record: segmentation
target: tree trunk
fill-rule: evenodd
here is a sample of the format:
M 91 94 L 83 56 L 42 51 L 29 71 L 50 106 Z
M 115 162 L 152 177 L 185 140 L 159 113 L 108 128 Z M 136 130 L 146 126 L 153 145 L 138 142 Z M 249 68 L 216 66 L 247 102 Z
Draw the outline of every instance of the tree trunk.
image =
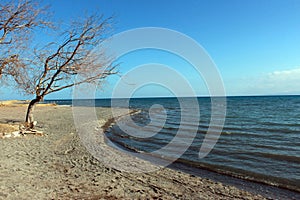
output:
M 33 112 L 32 114 L 35 104 L 41 101 L 41 98 L 35 98 L 37 99 L 33 99 L 32 102 L 31 100 L 28 106 L 26 117 L 25 121 L 26 123 L 27 128 L 33 129 L 32 128 L 34 127 L 34 123 Z

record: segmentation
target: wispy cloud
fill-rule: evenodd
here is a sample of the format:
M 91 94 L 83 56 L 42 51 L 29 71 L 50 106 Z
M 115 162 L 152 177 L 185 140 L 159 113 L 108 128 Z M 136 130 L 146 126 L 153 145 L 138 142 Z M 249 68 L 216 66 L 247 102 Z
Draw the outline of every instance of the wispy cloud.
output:
M 245 95 L 251 94 L 250 95 L 256 94 L 261 95 L 267 94 L 265 95 L 278 94 L 300 94 L 300 66 L 295 68 L 286 70 L 276 71 L 261 75 L 256 77 L 252 77 L 240 78 L 234 81 L 234 84 L 229 82 L 227 86 L 227 90 L 229 94 L 238 95 L 240 94 Z
M 268 74 L 268 77 L 270 81 L 278 82 L 285 81 L 298 81 L 299 83 L 300 77 L 300 67 L 297 68 L 288 70 L 279 71 L 275 71 L 273 72 Z

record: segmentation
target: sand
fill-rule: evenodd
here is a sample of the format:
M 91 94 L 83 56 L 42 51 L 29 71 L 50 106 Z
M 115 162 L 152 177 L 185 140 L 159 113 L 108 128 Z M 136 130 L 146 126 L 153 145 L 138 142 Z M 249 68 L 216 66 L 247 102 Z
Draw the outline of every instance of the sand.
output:
M 153 172 L 145 173 L 132 173 L 122 172 L 109 167 L 100 162 L 91 155 L 82 144 L 76 131 L 73 119 L 71 107 L 49 106 L 42 106 L 35 109 L 34 114 L 38 123 L 36 128 L 44 132 L 44 136 L 27 135 L 23 137 L 0 139 L 0 155 L 1 159 L 0 168 L 0 199 L 264 199 L 264 197 L 241 189 L 205 178 L 174 170 L 167 168 L 163 168 Z M 26 107 L 22 106 L 2 106 L 0 109 L 0 123 L 5 124 L 17 124 L 22 122 L 25 115 Z M 111 117 L 111 112 L 109 108 L 97 108 L 97 112 L 102 125 Z

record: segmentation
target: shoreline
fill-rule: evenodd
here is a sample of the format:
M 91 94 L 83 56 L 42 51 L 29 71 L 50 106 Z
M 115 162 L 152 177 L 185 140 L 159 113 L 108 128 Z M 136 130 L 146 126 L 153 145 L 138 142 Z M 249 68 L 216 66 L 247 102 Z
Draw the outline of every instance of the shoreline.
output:
M 177 199 L 264 199 L 264 197 L 248 191 L 202 176 L 198 176 L 180 171 L 167 168 L 158 169 L 157 171 L 145 173 L 134 173 L 122 172 L 114 169 L 95 159 L 87 150 L 79 136 L 75 127 L 71 107 L 43 106 L 35 109 L 34 114 L 38 123 L 36 128 L 44 132 L 46 136 L 37 136 L 29 135 L 25 137 L 0 140 L 1 159 L 0 170 L 0 198 L 11 199 L 101 199 L 143 199 L 148 198 Z M 21 106 L 19 107 L 0 107 L 0 122 L 14 124 L 22 122 L 25 114 L 26 107 Z M 96 108 L 98 115 L 98 119 L 104 124 L 112 117 L 110 108 Z M 94 132 L 100 135 L 99 130 Z M 119 110 L 120 116 L 123 111 Z
M 294 197 L 291 199 L 300 199 L 300 189 L 298 188 L 286 186 L 285 188 L 283 184 L 275 185 L 277 184 L 269 184 L 272 182 L 265 180 L 257 180 L 253 177 L 242 176 L 242 174 L 226 172 L 226 171 L 220 169 L 216 170 L 210 169 L 210 168 L 199 163 L 195 165 L 191 164 L 191 162 L 183 160 L 180 158 L 166 168 L 177 170 L 175 171 L 181 171 L 187 173 L 191 175 L 197 176 L 202 178 L 205 177 L 224 184 L 228 184 L 237 188 L 251 192 L 255 194 L 261 195 L 266 198 L 283 199 L 288 199 L 290 195 Z M 116 120 L 122 120 L 123 117 L 126 117 L 126 115 L 122 115 L 116 119 L 112 118 L 107 121 L 105 126 L 102 127 L 104 133 L 107 132 L 110 127 L 114 125 Z M 132 115 L 136 114 L 136 111 L 129 114 Z M 131 148 L 127 150 L 132 150 Z
M 255 194 L 261 195 L 266 198 L 271 199 L 300 199 L 300 194 L 298 191 L 283 187 L 279 187 L 275 185 L 271 185 L 263 182 L 257 181 L 253 179 L 249 179 L 242 177 L 235 176 L 230 174 L 222 173 L 212 170 L 208 168 L 199 168 L 192 166 L 188 166 L 183 163 L 175 161 L 170 167 L 172 169 L 182 171 L 189 174 L 203 178 L 208 178 L 214 181 L 219 182 L 226 185 L 230 185 L 239 188 L 239 189 L 248 191 Z
M 259 185 L 268 187 L 269 188 L 277 189 L 283 191 L 283 193 L 291 192 L 292 193 L 299 196 L 297 197 L 300 198 L 300 188 L 297 188 L 297 186 L 284 185 L 284 183 L 280 183 L 272 182 L 272 180 L 266 180 L 262 178 L 266 177 L 266 176 L 258 178 L 253 176 L 254 177 L 251 177 L 247 175 L 245 175 L 241 172 L 234 172 L 222 170 L 220 165 L 218 169 L 212 169 L 208 166 L 203 165 L 203 164 L 190 161 L 187 161 L 180 158 L 174 163 L 185 165 L 190 167 L 193 169 L 197 169 L 204 170 L 224 176 L 240 180 Z

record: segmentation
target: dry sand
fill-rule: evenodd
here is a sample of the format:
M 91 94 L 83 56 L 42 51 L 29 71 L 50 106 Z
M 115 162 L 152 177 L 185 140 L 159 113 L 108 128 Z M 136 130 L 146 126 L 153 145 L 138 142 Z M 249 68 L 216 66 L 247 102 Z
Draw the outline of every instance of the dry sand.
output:
M 166 168 L 150 173 L 127 173 L 112 169 L 101 163 L 93 157 L 91 155 L 82 144 L 76 132 L 73 120 L 72 111 L 70 107 L 49 106 L 43 106 L 35 109 L 35 118 L 38 122 L 37 129 L 41 130 L 47 135 L 43 136 L 37 136 L 29 135 L 19 138 L 12 138 L 0 139 L 0 155 L 1 159 L 0 168 L 0 199 L 264 199 L 262 196 L 253 194 L 249 192 L 204 178 L 199 177 L 182 172 Z M 0 123 L 16 124 L 22 122 L 25 115 L 26 107 L 22 106 L 2 106 L 0 109 Z M 106 108 L 96 108 L 103 123 L 111 117 L 110 109 Z

